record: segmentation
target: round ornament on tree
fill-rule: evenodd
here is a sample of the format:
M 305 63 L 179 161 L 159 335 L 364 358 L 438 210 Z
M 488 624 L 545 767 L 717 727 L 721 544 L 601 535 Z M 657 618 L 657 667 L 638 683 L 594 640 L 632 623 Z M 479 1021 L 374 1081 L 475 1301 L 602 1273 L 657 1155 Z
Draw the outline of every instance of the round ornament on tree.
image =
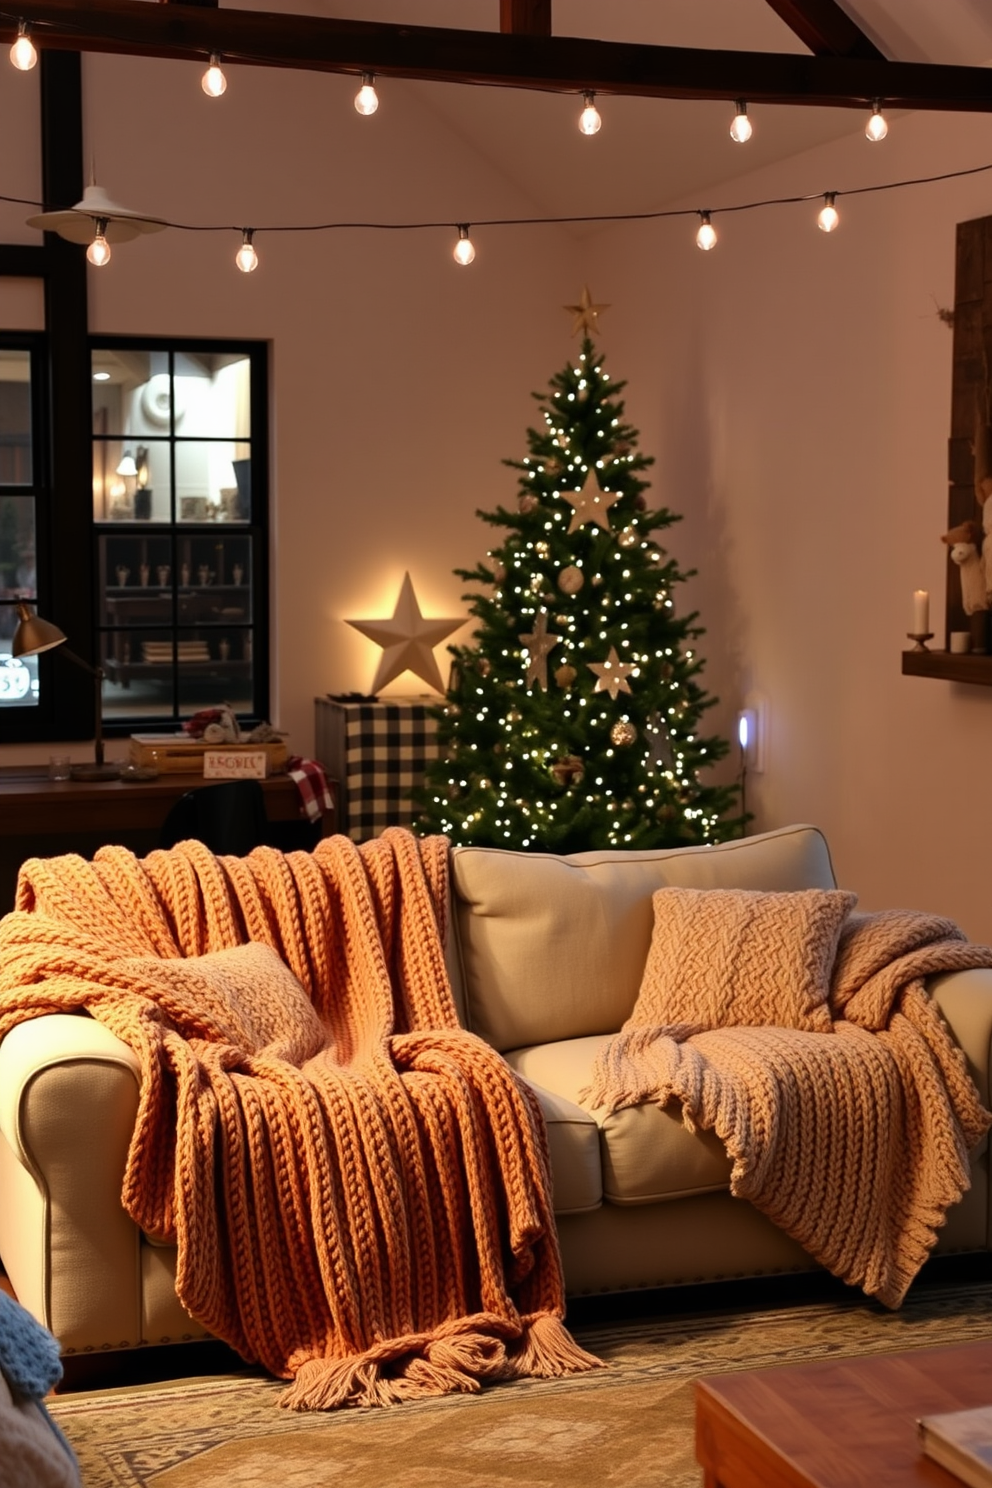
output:
M 577 672 L 575 668 L 568 664 L 564 664 L 557 668 L 554 674 L 555 679 L 559 686 L 567 689 L 573 684 L 577 676 Z
M 612 743 L 618 747 L 628 747 L 634 743 L 637 737 L 637 728 L 627 720 L 620 720 L 612 726 L 610 733 Z
M 525 515 L 534 511 L 537 507 L 539 503 L 538 498 L 531 493 L 525 493 L 518 498 L 518 507 L 520 512 Z
M 574 565 L 569 565 L 559 573 L 557 583 L 562 592 L 569 595 L 577 594 L 583 587 L 585 580 L 581 569 Z

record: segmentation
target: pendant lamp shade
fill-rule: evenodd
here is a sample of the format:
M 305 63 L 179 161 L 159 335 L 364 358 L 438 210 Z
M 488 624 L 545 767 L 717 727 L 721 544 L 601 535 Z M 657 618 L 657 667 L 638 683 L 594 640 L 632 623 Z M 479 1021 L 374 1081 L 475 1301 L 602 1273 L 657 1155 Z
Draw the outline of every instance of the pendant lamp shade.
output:
M 124 242 L 142 234 L 158 232 L 164 229 L 165 223 L 152 220 L 114 202 L 99 185 L 91 184 L 85 188 L 83 198 L 70 209 L 39 214 L 27 219 L 27 225 L 46 231 L 54 232 L 68 241 L 80 244 L 90 244 L 94 233 L 94 222 L 105 222 L 104 235 L 108 243 Z

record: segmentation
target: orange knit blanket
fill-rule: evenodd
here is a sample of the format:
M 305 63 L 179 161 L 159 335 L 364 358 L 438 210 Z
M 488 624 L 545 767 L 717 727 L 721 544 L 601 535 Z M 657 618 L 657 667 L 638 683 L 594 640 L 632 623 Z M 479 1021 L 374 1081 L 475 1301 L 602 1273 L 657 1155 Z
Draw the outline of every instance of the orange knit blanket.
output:
M 833 1273 L 895 1308 L 932 1248 L 947 1211 L 970 1187 L 968 1154 L 992 1124 L 957 1047 L 924 986 L 924 977 L 992 964 L 992 948 L 967 943 L 958 927 L 944 918 L 904 911 L 849 915 L 840 936 L 829 986 L 830 1031 L 814 1032 L 776 1025 L 776 981 L 791 950 L 770 934 L 763 957 L 765 970 L 747 987 L 714 988 L 715 1005 L 723 994 L 747 996 L 752 1021 L 766 1026 L 662 1027 L 632 1017 L 601 1052 L 585 1102 L 610 1111 L 638 1103 L 680 1101 L 686 1127 L 715 1130 L 732 1160 L 731 1192 L 755 1205 Z M 724 975 L 732 979 L 738 969 L 729 962 Z
M 28 861 L 20 872 L 15 910 L 0 923 L 0 1037 L 16 1022 L 48 1013 L 86 1009 L 132 1047 L 142 1066 L 139 1108 L 124 1181 L 123 1206 L 145 1232 L 177 1243 L 177 1293 L 191 1315 L 246 1357 L 293 1383 L 282 1402 L 299 1409 L 388 1404 L 418 1395 L 478 1390 L 480 1381 L 566 1373 L 598 1364 L 574 1344 L 563 1326 L 563 1287 L 552 1211 L 545 1130 L 535 1100 L 490 1047 L 458 1026 L 442 952 L 447 891 L 447 841 L 393 829 L 359 849 L 343 837 L 327 839 L 311 854 L 258 849 L 247 859 L 217 858 L 193 841 L 139 860 L 122 847 L 101 848 L 92 864 L 74 856 Z

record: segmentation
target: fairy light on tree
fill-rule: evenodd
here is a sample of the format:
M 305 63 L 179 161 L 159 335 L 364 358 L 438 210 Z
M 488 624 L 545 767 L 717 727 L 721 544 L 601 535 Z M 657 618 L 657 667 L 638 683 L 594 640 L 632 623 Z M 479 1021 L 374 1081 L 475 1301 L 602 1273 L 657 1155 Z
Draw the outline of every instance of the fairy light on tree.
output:
M 539 426 L 527 430 L 528 455 L 505 463 L 518 472 L 517 499 L 478 516 L 501 535 L 483 563 L 458 575 L 474 587 L 465 597 L 477 623 L 472 645 L 448 648 L 454 660 L 447 696 L 438 711 L 441 757 L 430 765 L 419 799 L 418 831 L 444 833 L 459 843 L 562 852 L 609 847 L 654 847 L 721 841 L 739 832 L 738 786 L 703 783 L 701 774 L 728 753 L 728 741 L 699 732 L 703 715 L 716 701 L 701 688 L 696 614 L 678 615 L 672 595 L 688 576 L 656 538 L 680 518 L 665 507 L 649 507 L 642 473 L 654 462 L 637 449 L 637 431 L 624 420 L 623 382 L 613 382 L 592 340 L 602 310 L 584 289 L 579 304 L 568 307 L 582 347 L 539 395 Z

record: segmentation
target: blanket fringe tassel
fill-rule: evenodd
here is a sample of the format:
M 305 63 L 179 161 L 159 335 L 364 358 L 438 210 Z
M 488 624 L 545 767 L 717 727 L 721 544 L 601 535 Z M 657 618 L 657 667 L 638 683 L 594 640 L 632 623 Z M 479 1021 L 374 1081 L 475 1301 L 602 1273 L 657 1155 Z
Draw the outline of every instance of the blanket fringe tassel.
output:
M 558 1318 L 550 1314 L 540 1314 L 526 1321 L 521 1335 L 508 1350 L 502 1338 L 476 1331 L 434 1338 L 400 1339 L 344 1359 L 310 1359 L 300 1366 L 289 1389 L 280 1398 L 280 1404 L 288 1409 L 320 1411 L 348 1408 L 382 1407 L 418 1398 L 455 1393 L 478 1393 L 483 1382 L 528 1377 L 555 1377 L 605 1366 L 602 1362 L 578 1346 Z

